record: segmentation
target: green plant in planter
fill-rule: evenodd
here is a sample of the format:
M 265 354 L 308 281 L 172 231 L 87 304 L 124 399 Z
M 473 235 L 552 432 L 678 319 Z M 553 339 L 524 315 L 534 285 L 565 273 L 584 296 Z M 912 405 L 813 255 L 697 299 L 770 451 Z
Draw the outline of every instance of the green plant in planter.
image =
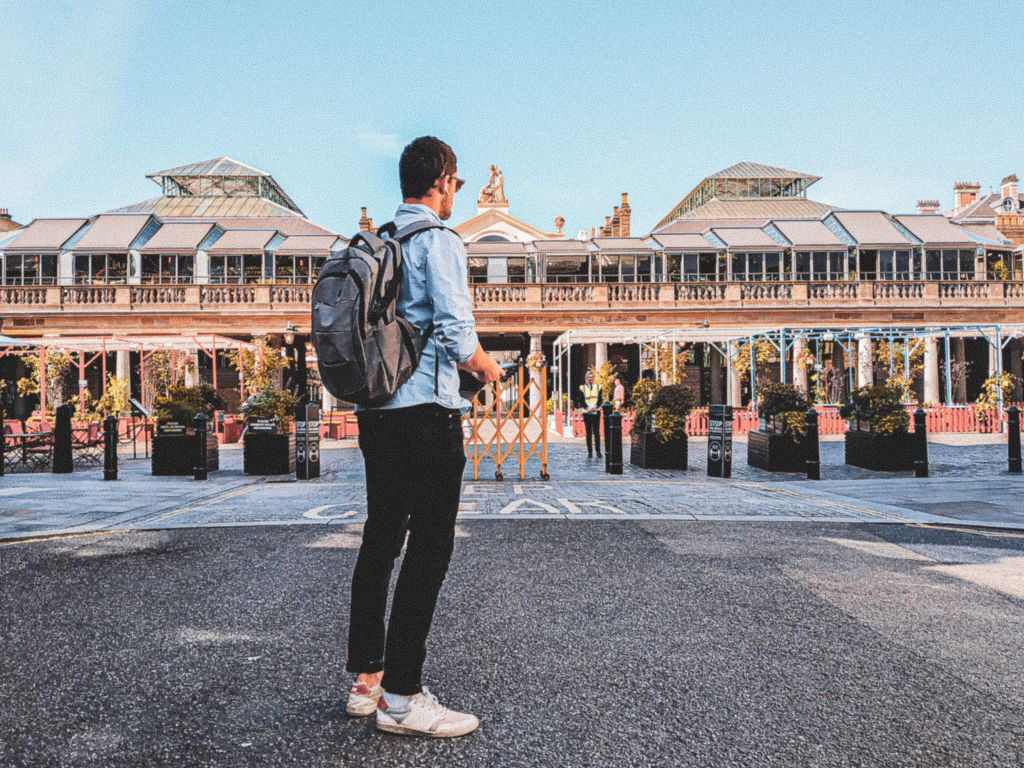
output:
M 885 435 L 890 435 L 906 431 L 909 424 L 909 415 L 902 402 L 904 394 L 902 388 L 884 385 L 861 387 L 852 392 L 851 401 L 840 408 L 840 415 L 845 419 L 868 423 L 873 431 Z
M 696 402 L 693 392 L 687 387 L 673 384 L 661 387 L 655 393 L 651 402 L 651 412 L 653 416 L 652 428 L 658 440 L 663 443 L 685 437 L 686 418 Z
M 783 434 L 789 435 L 794 441 L 798 441 L 805 431 L 805 413 L 812 405 L 807 396 L 793 385 L 773 381 L 762 384 L 758 391 L 758 414 L 767 421 L 778 419 L 781 424 Z
M 158 423 L 171 422 L 176 422 L 188 425 L 197 414 L 203 413 L 210 417 L 215 410 L 223 408 L 225 404 L 210 384 L 201 384 L 196 386 L 173 386 L 169 387 L 166 395 L 158 396 L 154 402 L 154 414 Z
M 241 411 L 247 421 L 254 420 L 273 420 L 282 425 L 289 423 L 292 419 L 297 401 L 295 397 L 290 393 L 272 386 L 266 386 L 246 399 L 241 406 Z
M 634 385 L 631 391 L 631 398 L 634 404 L 635 416 L 633 425 L 630 434 L 641 434 L 649 429 L 652 416 L 652 401 L 661 387 L 660 383 L 656 380 L 641 377 Z

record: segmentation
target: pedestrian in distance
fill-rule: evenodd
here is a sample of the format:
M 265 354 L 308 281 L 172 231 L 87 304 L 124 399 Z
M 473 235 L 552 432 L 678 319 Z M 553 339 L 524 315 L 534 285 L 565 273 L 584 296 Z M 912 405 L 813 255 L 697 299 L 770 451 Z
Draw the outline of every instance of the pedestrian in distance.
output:
M 596 383 L 594 372 L 588 370 L 585 375 L 585 383 L 579 387 L 582 396 L 583 414 L 582 414 L 585 430 L 588 458 L 593 458 L 593 446 L 596 446 L 597 457 L 602 458 L 599 427 L 600 421 L 600 413 L 599 409 L 601 397 L 600 386 Z
M 470 405 L 459 395 L 459 368 L 489 384 L 504 375 L 497 361 L 483 351 L 476 333 L 469 290 L 467 254 L 460 236 L 441 224 L 450 218 L 455 195 L 465 182 L 457 176 L 457 156 L 445 142 L 428 135 L 406 145 L 398 164 L 403 200 L 393 220 L 398 230 L 424 220 L 437 225 L 415 234 L 405 242 L 397 312 L 428 339 L 412 376 L 382 405 L 359 410 L 359 446 L 364 458 L 368 514 L 352 581 L 347 670 L 356 676 L 348 691 L 347 713 L 352 716 L 375 715 L 377 730 L 407 735 L 448 737 L 468 734 L 479 726 L 477 717 L 445 708 L 422 684 L 421 677 L 426 654 L 426 640 L 453 549 L 464 465 L 462 413 Z M 406 547 L 386 628 L 385 614 L 392 569 L 404 543 Z
M 625 389 L 621 378 L 617 377 L 614 380 L 614 385 L 612 399 L 614 410 L 619 411 L 623 407 L 625 400 Z

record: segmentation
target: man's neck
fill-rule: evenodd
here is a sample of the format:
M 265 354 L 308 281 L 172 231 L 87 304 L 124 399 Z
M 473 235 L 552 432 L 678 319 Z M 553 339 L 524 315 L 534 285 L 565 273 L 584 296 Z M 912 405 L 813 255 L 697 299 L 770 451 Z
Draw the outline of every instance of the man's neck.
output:
M 416 198 L 408 197 L 403 199 L 403 203 L 421 205 L 431 209 L 436 214 L 440 217 L 441 207 L 441 201 L 438 197 L 431 196 L 420 198 Z

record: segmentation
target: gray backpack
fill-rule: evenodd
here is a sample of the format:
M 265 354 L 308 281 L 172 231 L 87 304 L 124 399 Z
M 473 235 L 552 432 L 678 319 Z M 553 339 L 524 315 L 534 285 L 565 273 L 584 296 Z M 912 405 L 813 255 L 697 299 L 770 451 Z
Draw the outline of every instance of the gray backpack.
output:
M 409 225 L 397 231 L 394 224 L 385 224 L 376 233 L 360 232 L 352 238 L 345 250 L 329 259 L 321 269 L 312 293 L 312 342 L 316 351 L 321 381 L 328 391 L 338 399 L 365 407 L 376 407 L 387 401 L 414 372 L 433 329 L 432 322 L 422 334 L 395 311 L 402 277 L 402 244 L 412 235 L 431 229 L 449 229 L 442 225 L 424 220 Z

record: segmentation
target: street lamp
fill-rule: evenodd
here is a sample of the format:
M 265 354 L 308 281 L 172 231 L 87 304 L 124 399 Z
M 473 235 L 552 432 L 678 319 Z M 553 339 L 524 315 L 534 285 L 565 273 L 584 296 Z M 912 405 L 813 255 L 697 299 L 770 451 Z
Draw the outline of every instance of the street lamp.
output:
M 296 328 L 290 321 L 285 329 L 283 334 L 284 340 L 286 345 L 291 346 L 295 340 Z

